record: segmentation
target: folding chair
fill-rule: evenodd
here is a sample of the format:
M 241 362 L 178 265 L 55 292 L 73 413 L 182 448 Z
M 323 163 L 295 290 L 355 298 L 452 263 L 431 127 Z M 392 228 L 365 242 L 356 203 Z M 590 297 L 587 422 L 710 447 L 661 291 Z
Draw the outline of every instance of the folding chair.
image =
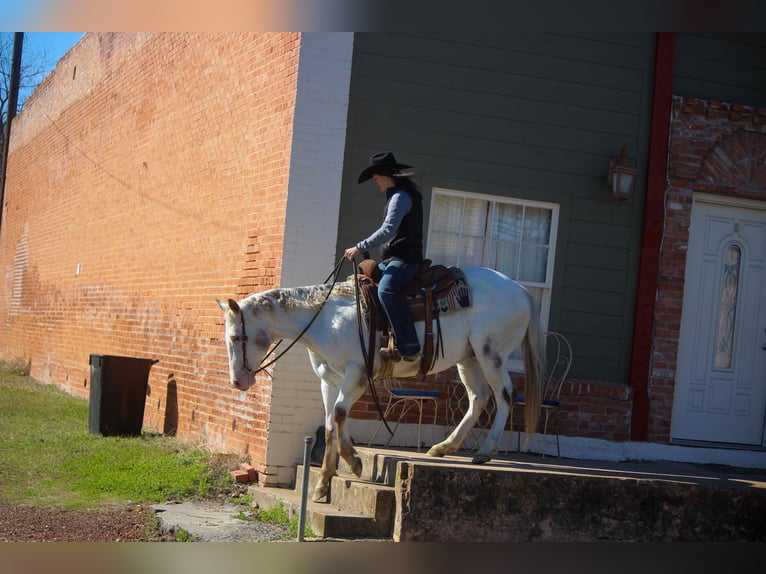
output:
M 544 422 L 543 429 L 543 457 L 544 459 L 547 445 L 547 432 L 550 418 L 555 426 L 557 456 L 560 456 L 559 435 L 557 425 L 557 419 L 560 402 L 559 398 L 561 390 L 570 370 L 572 359 L 572 351 L 570 343 L 564 336 L 556 332 L 546 332 L 545 337 L 545 344 L 547 373 L 542 391 L 541 413 Z M 513 422 L 513 412 L 515 407 L 525 407 L 525 399 L 523 395 L 517 395 L 512 402 L 509 418 Z M 520 451 L 521 431 L 519 432 L 516 452 Z
M 389 396 L 384 411 L 383 418 L 387 420 L 389 415 L 400 405 L 401 410 L 393 431 L 394 435 L 405 415 L 412 409 L 417 407 L 418 411 L 417 444 L 417 452 L 421 451 L 421 432 L 424 404 L 429 401 L 434 401 L 434 416 L 432 426 L 432 443 L 435 438 L 435 425 L 437 417 L 439 392 L 414 388 L 407 388 L 403 383 L 408 380 L 391 377 L 383 379 L 383 386 Z M 368 444 L 370 446 L 384 423 L 380 420 Z M 393 437 L 393 433 L 385 443 L 388 447 Z

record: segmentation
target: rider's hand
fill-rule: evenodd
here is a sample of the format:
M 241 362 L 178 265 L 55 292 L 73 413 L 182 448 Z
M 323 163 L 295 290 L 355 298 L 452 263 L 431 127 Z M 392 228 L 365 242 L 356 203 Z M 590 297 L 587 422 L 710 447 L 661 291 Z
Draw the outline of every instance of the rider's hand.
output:
M 347 260 L 352 260 L 355 258 L 360 254 L 360 250 L 358 249 L 354 246 L 347 249 L 346 249 L 344 254 Z

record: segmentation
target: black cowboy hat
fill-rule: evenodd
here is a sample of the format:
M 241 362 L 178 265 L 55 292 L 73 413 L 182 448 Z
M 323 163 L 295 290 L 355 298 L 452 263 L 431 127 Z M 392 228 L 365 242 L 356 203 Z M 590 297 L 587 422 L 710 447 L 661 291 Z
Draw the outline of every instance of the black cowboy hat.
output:
M 412 166 L 398 163 L 392 152 L 379 152 L 372 155 L 370 159 L 370 165 L 362 171 L 358 179 L 358 184 L 370 179 L 374 173 L 380 173 L 392 174 L 404 169 L 411 168 Z

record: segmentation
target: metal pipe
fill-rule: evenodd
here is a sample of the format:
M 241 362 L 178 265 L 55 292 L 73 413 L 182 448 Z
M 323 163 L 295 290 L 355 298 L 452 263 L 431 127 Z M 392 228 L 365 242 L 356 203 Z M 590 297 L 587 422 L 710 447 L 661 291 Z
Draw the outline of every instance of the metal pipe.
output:
M 313 436 L 304 436 L 304 450 L 303 471 L 298 528 L 298 541 L 304 541 L 304 535 L 306 515 L 310 469 L 310 453 L 313 440 Z

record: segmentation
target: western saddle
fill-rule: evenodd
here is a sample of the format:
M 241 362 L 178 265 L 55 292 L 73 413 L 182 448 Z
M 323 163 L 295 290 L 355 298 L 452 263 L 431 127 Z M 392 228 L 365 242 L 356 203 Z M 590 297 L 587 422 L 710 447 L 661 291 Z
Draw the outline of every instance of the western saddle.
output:
M 443 352 L 441 345 L 441 329 L 439 318 L 441 314 L 448 313 L 471 305 L 470 290 L 463 272 L 459 268 L 440 265 L 432 265 L 431 259 L 425 259 L 418 273 L 401 294 L 407 303 L 414 322 L 425 321 L 425 335 L 418 375 L 422 377 L 429 372 L 435 363 L 439 352 Z M 381 346 L 389 350 L 381 356 L 381 368 L 376 378 L 390 377 L 393 373 L 394 363 L 400 360 L 394 350 L 394 338 L 387 318 L 378 298 L 377 285 L 383 273 L 374 259 L 365 259 L 358 265 L 359 273 L 359 284 L 364 304 L 364 317 L 370 332 L 370 338 L 368 346 L 368 375 L 372 377 L 374 370 L 375 345 L 377 331 L 381 334 Z M 436 323 L 436 341 L 434 341 L 434 319 Z

